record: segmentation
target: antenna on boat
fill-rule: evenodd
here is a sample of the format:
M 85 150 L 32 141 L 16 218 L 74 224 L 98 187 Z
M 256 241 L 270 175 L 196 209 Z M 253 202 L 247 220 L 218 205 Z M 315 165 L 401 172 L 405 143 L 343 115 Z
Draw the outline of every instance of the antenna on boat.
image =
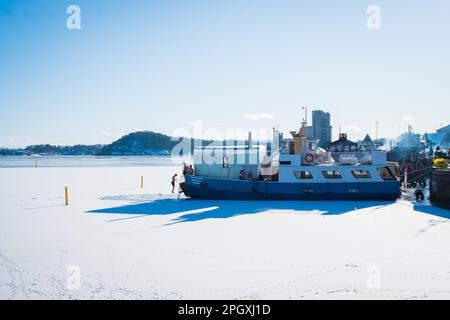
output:
M 375 138 L 378 139 L 379 139 L 379 121 L 377 121 L 379 120 L 375 121 L 376 130 L 375 131 Z
M 308 117 L 307 110 L 308 110 L 307 107 L 302 107 L 302 110 L 305 110 L 305 115 L 304 122 L 305 120 L 305 125 L 307 125 L 307 115 Z

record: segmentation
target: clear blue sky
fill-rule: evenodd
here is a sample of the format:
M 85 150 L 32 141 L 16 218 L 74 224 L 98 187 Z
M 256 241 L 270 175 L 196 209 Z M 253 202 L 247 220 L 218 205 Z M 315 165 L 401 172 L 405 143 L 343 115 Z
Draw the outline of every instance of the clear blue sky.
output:
M 409 121 L 418 132 L 430 131 L 450 122 L 450 0 L 416 1 L 342 1 L 186 0 L 182 1 L 50 0 L 0 0 L 0 146 L 14 147 L 37 143 L 67 144 L 82 143 L 109 143 L 125 132 L 142 129 L 170 134 L 179 129 L 192 129 L 190 121 L 202 120 L 205 127 L 223 130 L 227 128 L 270 128 L 277 124 L 285 131 L 296 129 L 301 118 L 300 107 L 318 108 L 331 112 L 335 135 L 339 125 L 354 138 L 361 138 L 365 133 L 374 134 L 376 120 L 380 120 L 380 136 L 395 136 L 406 130 Z M 366 7 L 374 3 L 382 9 L 381 30 L 368 30 Z M 66 29 L 67 8 L 71 3 L 81 7 L 81 30 Z M 270 113 L 275 119 L 252 120 L 248 115 Z

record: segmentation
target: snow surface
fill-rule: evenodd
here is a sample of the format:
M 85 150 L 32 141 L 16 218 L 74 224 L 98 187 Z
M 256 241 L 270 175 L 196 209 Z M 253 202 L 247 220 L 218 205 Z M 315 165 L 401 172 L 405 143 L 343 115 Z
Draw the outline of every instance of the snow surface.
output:
M 0 168 L 0 299 L 302 299 L 450 299 L 450 211 L 425 204 L 416 205 L 404 200 L 392 202 L 267 202 L 178 200 L 171 194 L 170 178 L 176 169 L 172 167 L 104 168 Z M 81 289 L 69 289 L 70 266 L 79 266 Z M 69 188 L 70 206 L 64 206 L 64 186 Z M 145 176 L 144 189 L 140 189 L 140 176 Z

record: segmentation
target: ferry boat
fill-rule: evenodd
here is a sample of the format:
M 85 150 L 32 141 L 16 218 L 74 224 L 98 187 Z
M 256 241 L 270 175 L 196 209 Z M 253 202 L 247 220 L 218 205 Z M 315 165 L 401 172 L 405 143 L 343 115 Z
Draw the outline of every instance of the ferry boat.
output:
M 301 128 L 297 131 L 290 132 L 293 138 L 285 139 L 275 128 L 271 152 L 268 156 L 262 145 L 253 145 L 249 134 L 248 144 L 243 146 L 217 146 L 199 147 L 194 149 L 194 173 L 184 175 L 184 182 L 179 184 L 186 197 L 203 199 L 240 200 L 396 200 L 400 195 L 400 182 L 394 175 L 386 160 L 386 153 L 382 151 L 357 152 L 344 152 L 338 156 L 334 155 L 318 147 L 318 140 L 308 139 L 304 132 L 306 123 L 302 121 Z

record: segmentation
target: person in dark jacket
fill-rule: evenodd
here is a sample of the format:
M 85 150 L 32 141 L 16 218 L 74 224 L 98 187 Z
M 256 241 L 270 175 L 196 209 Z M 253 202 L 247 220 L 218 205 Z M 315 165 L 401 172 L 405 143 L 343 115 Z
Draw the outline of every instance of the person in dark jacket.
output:
M 177 180 L 177 176 L 179 175 L 175 174 L 172 176 L 171 184 L 172 186 L 172 193 L 174 193 L 175 185 Z
M 424 195 L 421 189 L 418 187 L 417 189 L 416 187 L 415 194 L 416 200 L 417 202 L 425 200 L 424 199 Z

